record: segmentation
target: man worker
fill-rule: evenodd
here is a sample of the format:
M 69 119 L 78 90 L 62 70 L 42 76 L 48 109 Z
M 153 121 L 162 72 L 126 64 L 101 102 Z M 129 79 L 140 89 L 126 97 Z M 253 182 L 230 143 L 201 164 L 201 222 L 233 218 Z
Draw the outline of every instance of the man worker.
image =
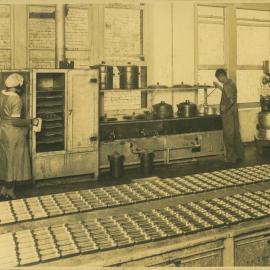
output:
M 216 69 L 215 76 L 217 79 L 223 86 L 216 82 L 214 82 L 214 86 L 220 90 L 221 90 L 222 94 L 220 105 L 220 112 L 222 120 L 223 128 L 223 134 L 225 149 L 225 162 L 235 164 L 239 162 L 244 160 L 244 149 L 241 141 L 241 137 L 239 127 L 239 121 L 237 101 L 237 88 L 235 84 L 232 80 L 228 78 L 226 70 L 222 69 Z

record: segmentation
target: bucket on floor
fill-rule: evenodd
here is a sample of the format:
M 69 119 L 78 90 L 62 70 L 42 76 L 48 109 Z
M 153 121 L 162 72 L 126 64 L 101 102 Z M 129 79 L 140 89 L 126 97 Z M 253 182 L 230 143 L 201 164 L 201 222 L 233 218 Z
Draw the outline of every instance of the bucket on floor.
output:
M 112 177 L 116 179 L 118 179 L 122 177 L 124 173 L 124 156 L 119 154 L 118 152 L 114 152 L 113 154 L 108 156 L 108 159 L 110 163 L 110 172 Z
M 148 176 L 151 175 L 154 169 L 154 152 L 152 151 L 145 151 L 141 153 L 140 154 L 140 165 L 141 171 L 144 176 Z

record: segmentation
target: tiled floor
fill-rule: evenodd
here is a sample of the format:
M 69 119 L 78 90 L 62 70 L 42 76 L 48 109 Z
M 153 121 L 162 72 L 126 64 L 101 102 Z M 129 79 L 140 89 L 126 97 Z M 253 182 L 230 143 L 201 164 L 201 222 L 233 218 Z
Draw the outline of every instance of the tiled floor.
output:
M 61 192 L 106 186 L 115 185 L 129 182 L 135 179 L 143 177 L 140 172 L 140 168 L 134 168 L 125 171 L 125 175 L 119 180 L 113 180 L 109 173 L 110 172 L 102 172 L 98 181 L 94 181 L 88 176 L 82 176 L 38 181 L 35 185 L 28 184 L 30 185 L 17 186 L 17 196 L 20 198 Z M 161 165 L 155 167 L 153 174 L 162 178 L 191 174 L 228 168 L 233 167 L 224 163 L 222 157 L 216 157 L 212 158 L 208 158 L 200 160 L 190 161 L 190 160 L 184 163 L 179 164 Z M 269 154 L 266 148 L 263 156 L 259 156 L 256 151 L 256 146 L 252 143 L 245 145 L 245 154 L 246 158 L 245 161 L 237 166 L 245 166 L 266 163 L 270 162 L 270 150 Z

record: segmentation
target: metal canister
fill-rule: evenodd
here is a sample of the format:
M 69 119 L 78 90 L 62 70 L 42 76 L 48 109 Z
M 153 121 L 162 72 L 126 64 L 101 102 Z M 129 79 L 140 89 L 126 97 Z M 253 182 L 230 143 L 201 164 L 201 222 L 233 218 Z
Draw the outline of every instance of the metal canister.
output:
M 152 174 L 154 167 L 154 152 L 152 151 L 145 151 L 141 153 L 140 154 L 140 165 L 141 171 L 144 176 L 148 176 Z
M 126 66 L 120 66 L 118 67 L 120 74 L 120 89 L 138 89 L 139 85 L 139 67 L 134 65 L 128 65 Z
M 147 88 L 147 66 L 142 66 L 140 67 L 139 76 L 140 77 L 139 84 L 139 88 Z
M 90 68 L 94 68 L 99 70 L 99 89 L 102 90 L 109 90 L 113 89 L 113 66 L 106 65 L 105 62 L 102 62 L 102 64 L 93 66 Z
M 122 177 L 124 173 L 124 156 L 118 153 L 119 152 L 114 152 L 113 154 L 108 156 L 108 159 L 110 163 L 110 172 L 112 177 L 116 179 L 118 179 Z

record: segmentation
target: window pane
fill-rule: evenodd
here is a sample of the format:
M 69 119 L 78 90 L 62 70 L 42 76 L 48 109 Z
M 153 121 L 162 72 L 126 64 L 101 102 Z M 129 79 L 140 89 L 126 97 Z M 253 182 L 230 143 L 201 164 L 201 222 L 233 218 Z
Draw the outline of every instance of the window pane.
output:
M 213 81 L 216 81 L 215 74 L 215 70 L 200 70 L 198 73 L 198 80 L 199 84 L 204 84 L 204 83 L 208 85 L 213 85 Z M 221 91 L 218 90 L 218 89 L 213 92 L 213 88 L 209 88 L 211 89 L 208 89 L 208 94 L 210 94 L 208 98 L 208 104 L 210 105 L 214 104 L 218 104 L 220 103 L 221 95 Z M 204 90 L 202 89 L 200 90 L 199 91 L 198 98 L 198 102 L 199 104 L 203 104 L 204 102 Z
M 219 65 L 217 64 L 223 65 L 224 63 L 224 26 L 219 24 L 213 24 L 199 23 L 198 30 L 198 42 L 199 60 L 199 64 L 202 65 L 212 65 L 210 64 Z
M 241 18 L 256 19 L 269 20 L 270 18 L 270 12 L 268 11 L 249 10 L 242 9 L 238 9 L 237 8 L 236 13 L 237 18 Z
M 266 27 L 238 26 L 237 29 L 237 61 L 239 65 L 262 65 L 263 60 L 269 59 L 270 53 L 270 29 Z
M 222 8 L 216 7 L 202 6 L 198 6 L 198 15 L 216 16 L 224 16 L 223 11 L 225 10 Z
M 238 97 L 238 101 L 239 103 L 244 102 L 259 102 L 259 92 L 260 84 L 262 76 L 262 71 L 258 70 L 238 70 L 237 73 L 237 79 Z

